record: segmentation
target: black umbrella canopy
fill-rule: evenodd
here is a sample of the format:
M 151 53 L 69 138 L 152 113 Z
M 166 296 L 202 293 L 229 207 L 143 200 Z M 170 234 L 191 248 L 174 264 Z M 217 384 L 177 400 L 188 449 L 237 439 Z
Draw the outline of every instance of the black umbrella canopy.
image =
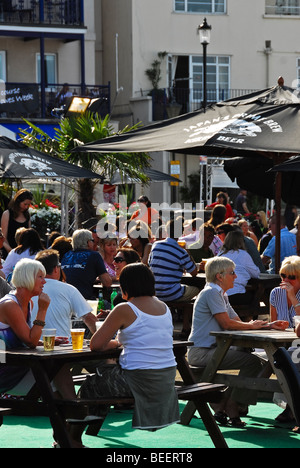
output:
M 145 175 L 147 175 L 151 181 L 152 182 L 180 182 L 182 181 L 168 174 L 155 170 L 151 168 L 146 168 L 145 170 L 144 168 Z M 136 183 L 140 183 L 140 180 L 126 176 L 122 178 L 122 177 L 119 171 L 116 171 L 116 172 L 110 182 L 111 185 L 119 185 L 127 183 L 127 184 Z
M 272 172 L 300 172 L 300 156 L 296 156 L 298 157 L 293 157 L 289 159 L 285 162 L 281 164 L 277 165 L 276 165 L 269 171 Z
M 276 175 L 267 171 L 274 166 L 272 160 L 262 157 L 257 156 L 252 158 L 240 157 L 225 160 L 224 165 L 224 169 L 232 181 L 236 180 L 239 187 L 266 198 L 272 199 L 274 198 L 275 184 L 275 179 Z
M 68 179 L 77 179 L 81 178 L 96 179 L 104 180 L 102 176 L 91 171 L 46 154 L 28 147 L 21 143 L 10 139 L 6 137 L 0 137 L 0 178 L 21 179 L 37 179 L 42 178 L 55 179 L 59 178 Z
M 226 157 L 260 155 L 271 158 L 281 156 L 285 159 L 292 155 L 299 154 L 300 146 L 300 100 L 297 94 L 288 87 L 278 86 L 244 96 L 239 98 L 221 102 L 211 106 L 206 111 L 201 110 L 161 122 L 149 125 L 134 131 L 90 143 L 76 149 L 76 151 L 100 152 L 104 153 L 125 152 L 139 152 L 172 151 L 180 153 L 210 155 Z

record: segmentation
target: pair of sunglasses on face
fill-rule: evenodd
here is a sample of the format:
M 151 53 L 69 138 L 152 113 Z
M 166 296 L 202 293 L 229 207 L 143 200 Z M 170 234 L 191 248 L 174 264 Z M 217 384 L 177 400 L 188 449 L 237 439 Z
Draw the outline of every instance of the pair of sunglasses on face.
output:
M 125 262 L 125 259 L 121 257 L 115 257 L 113 260 L 114 262 L 118 264 L 119 263 Z
M 283 280 L 286 279 L 291 280 L 289 281 L 293 281 L 297 279 L 297 276 L 295 275 L 287 275 L 283 273 L 280 274 L 280 275 Z

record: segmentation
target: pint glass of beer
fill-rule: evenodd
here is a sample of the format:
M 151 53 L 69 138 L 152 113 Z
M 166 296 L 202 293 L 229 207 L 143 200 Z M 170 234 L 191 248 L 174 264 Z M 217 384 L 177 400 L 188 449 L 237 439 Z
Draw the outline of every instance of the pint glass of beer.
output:
M 44 350 L 47 352 L 50 352 L 54 350 L 56 333 L 56 329 L 43 329 L 42 335 L 43 339 Z
M 76 329 L 71 329 L 72 344 L 73 350 L 74 350 L 78 351 L 83 349 L 83 344 L 85 329 L 75 328 Z

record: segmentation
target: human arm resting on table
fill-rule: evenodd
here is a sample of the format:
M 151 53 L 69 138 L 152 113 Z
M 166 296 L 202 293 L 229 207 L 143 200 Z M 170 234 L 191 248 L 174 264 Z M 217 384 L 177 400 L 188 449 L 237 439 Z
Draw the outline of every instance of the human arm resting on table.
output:
M 108 273 L 104 273 L 100 275 L 99 274 L 99 279 L 103 286 L 108 288 L 111 287 L 112 283 L 112 279 Z
M 25 319 L 24 314 L 21 308 L 18 304 L 13 301 L 9 301 L 1 304 L 1 321 L 10 327 L 17 336 L 24 344 L 30 348 L 34 348 L 37 346 L 40 339 L 43 327 L 40 325 L 34 325 L 30 328 Z M 45 321 L 46 314 L 50 301 L 49 297 L 45 293 L 41 293 L 39 297 L 38 304 L 38 312 L 36 317 L 36 321 L 41 323 Z
M 214 315 L 214 316 L 221 328 L 225 330 L 237 330 L 235 331 L 242 330 L 255 330 L 263 328 L 264 325 L 266 325 L 266 322 L 261 320 L 252 321 L 247 323 L 243 322 L 239 319 L 231 319 L 226 311 L 223 313 L 219 313 Z
M 258 320 L 247 322 L 243 322 L 239 319 L 231 319 L 226 312 L 225 313 L 217 314 L 216 313 L 215 318 L 220 326 L 225 330 L 230 330 L 234 331 L 247 330 L 273 329 L 282 331 L 288 329 L 289 323 L 285 321 L 276 320 L 276 321 L 269 323 L 262 320 Z
M 98 321 L 96 316 L 92 313 L 91 312 L 81 317 L 86 326 L 88 327 L 92 334 L 94 334 L 96 330 L 96 322 Z
M 127 304 L 118 304 L 108 316 L 99 330 L 93 336 L 90 343 L 90 347 L 92 351 L 105 351 L 111 349 L 117 348 L 121 345 L 117 340 L 113 339 L 114 336 L 118 330 L 129 326 L 137 318 Z

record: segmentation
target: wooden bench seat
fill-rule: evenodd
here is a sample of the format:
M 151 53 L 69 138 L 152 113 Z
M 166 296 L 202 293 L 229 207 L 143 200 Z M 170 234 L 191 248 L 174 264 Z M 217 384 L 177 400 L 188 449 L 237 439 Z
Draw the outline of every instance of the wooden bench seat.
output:
M 178 394 L 178 399 L 184 401 L 193 401 L 209 403 L 213 402 L 217 402 L 221 399 L 222 393 L 226 388 L 226 386 L 222 384 L 215 384 L 202 382 L 190 385 L 175 386 Z M 104 397 L 93 400 L 83 399 L 71 400 L 67 401 L 61 400 L 57 400 L 57 403 L 63 405 L 64 407 L 71 406 L 79 408 L 83 406 L 86 407 L 109 406 L 134 405 L 134 397 Z M 96 436 L 101 428 L 105 418 L 104 418 L 96 424 L 89 425 L 87 432 L 86 430 L 87 435 L 91 435 Z

